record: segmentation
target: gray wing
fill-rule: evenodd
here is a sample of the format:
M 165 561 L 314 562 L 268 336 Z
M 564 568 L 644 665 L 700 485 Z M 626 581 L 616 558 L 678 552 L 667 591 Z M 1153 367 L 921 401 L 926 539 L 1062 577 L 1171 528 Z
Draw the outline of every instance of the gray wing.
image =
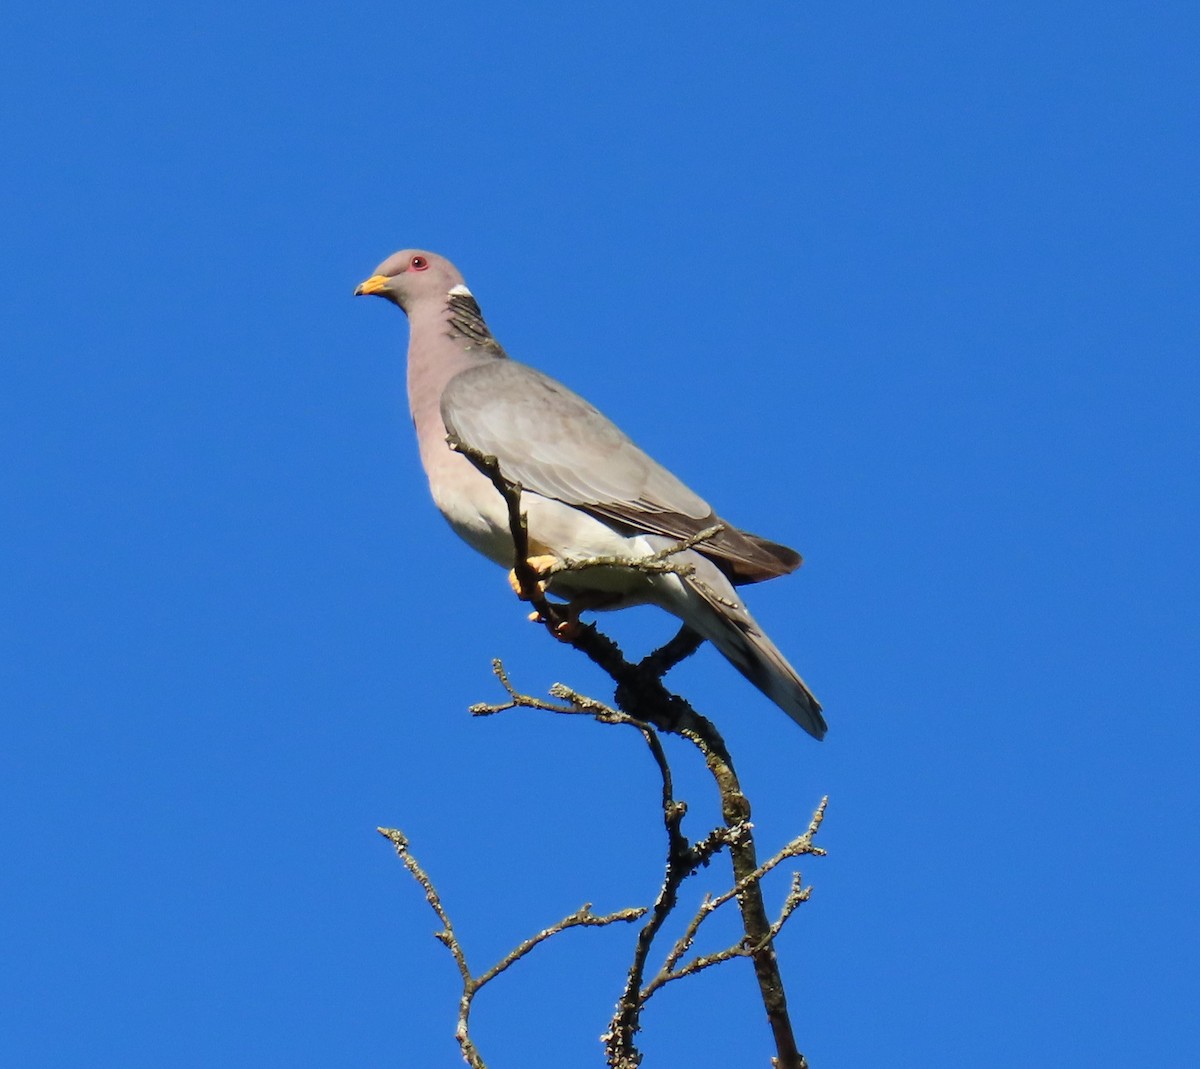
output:
M 624 530 L 685 539 L 721 521 L 703 499 L 639 448 L 620 429 L 584 399 L 537 370 L 508 359 L 500 359 L 455 375 L 442 394 L 441 413 L 446 429 L 471 448 L 496 457 L 503 476 L 534 492 L 575 506 Z M 695 548 L 716 563 L 736 583 L 753 582 L 790 572 L 801 563 L 795 551 L 726 524 L 723 533 Z

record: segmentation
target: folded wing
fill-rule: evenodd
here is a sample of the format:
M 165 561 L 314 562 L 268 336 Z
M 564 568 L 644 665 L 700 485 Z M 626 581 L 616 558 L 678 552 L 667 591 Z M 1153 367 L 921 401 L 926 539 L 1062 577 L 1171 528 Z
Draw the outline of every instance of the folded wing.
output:
M 500 359 L 466 371 L 452 379 L 442 395 L 441 412 L 447 431 L 475 450 L 496 457 L 502 474 L 530 491 L 574 506 L 629 533 L 649 533 L 682 540 L 723 522 L 723 532 L 696 547 L 736 584 L 756 582 L 791 572 L 802 562 L 797 552 L 724 523 L 705 501 L 643 451 L 612 422 L 578 395 L 537 370 L 508 359 Z

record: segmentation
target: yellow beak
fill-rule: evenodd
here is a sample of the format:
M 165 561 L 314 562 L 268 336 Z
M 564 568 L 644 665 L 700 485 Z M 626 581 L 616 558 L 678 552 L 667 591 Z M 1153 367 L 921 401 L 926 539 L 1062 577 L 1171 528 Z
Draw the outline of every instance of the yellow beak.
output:
M 389 280 L 388 276 L 376 274 L 372 276 L 357 286 L 354 292 L 354 296 L 377 294 L 382 292 L 386 287 Z

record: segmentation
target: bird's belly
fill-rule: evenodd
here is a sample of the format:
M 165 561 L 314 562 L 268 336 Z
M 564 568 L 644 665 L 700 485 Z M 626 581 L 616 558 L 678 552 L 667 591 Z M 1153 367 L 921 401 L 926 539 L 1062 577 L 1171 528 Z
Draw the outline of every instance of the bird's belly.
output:
M 514 546 L 503 503 L 497 494 L 497 508 L 485 499 L 467 502 L 457 495 L 439 495 L 437 487 L 431 485 L 436 506 L 456 533 L 475 550 L 494 562 L 506 568 L 512 568 L 514 561 Z
M 610 557 L 633 560 L 650 554 L 655 550 L 641 537 L 624 535 L 580 509 L 527 491 L 522 495 L 521 506 L 526 516 L 531 556 L 549 555 L 563 561 Z M 488 483 L 486 494 L 474 495 L 468 503 L 458 494 L 439 495 L 434 488 L 435 503 L 458 535 L 480 553 L 506 569 L 514 567 L 514 551 L 506 504 Z M 555 577 L 550 589 L 565 596 L 587 590 L 626 595 L 649 591 L 648 576 L 630 569 L 614 567 L 597 567 L 578 572 L 560 573 Z

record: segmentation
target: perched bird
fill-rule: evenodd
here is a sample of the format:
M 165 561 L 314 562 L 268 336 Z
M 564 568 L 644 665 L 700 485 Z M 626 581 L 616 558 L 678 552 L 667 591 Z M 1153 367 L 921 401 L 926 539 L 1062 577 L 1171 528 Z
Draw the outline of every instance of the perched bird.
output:
M 668 559 L 691 572 L 650 574 L 626 567 L 605 567 L 548 574 L 546 589 L 570 600 L 569 609 L 608 609 L 649 602 L 669 611 L 714 645 L 740 672 L 818 740 L 827 731 L 820 705 L 800 677 L 751 616 L 734 588 L 789 573 L 801 563 L 797 552 L 722 522 L 706 502 L 634 444 L 619 428 L 581 397 L 539 371 L 510 359 L 488 329 L 475 299 L 458 270 L 442 256 L 410 248 L 388 257 L 354 293 L 385 297 L 408 314 L 410 332 L 407 374 L 408 392 L 421 458 L 435 503 L 455 531 L 473 547 L 506 569 L 514 566 L 514 548 L 505 501 L 487 476 L 448 443 L 448 435 L 481 455 L 495 456 L 501 475 L 522 487 L 521 506 L 527 517 L 531 563 L 544 572 L 554 562 L 602 557 L 628 560 L 652 556 L 719 524 L 719 533 Z

